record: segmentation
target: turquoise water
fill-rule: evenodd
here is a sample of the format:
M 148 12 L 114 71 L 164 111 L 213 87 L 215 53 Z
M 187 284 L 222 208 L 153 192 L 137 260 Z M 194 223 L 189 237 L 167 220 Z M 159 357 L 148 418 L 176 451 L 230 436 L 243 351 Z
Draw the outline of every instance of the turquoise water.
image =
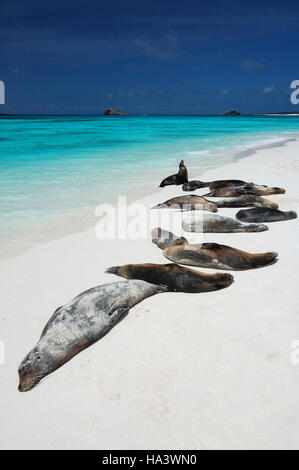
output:
M 208 116 L 17 116 L 1 116 L 0 121 L 0 191 L 1 209 L 0 258 L 12 256 L 36 244 L 95 224 L 94 210 L 96 205 L 102 202 L 114 202 L 117 195 L 128 195 L 131 199 L 153 191 L 164 177 L 177 171 L 178 161 L 184 158 L 191 178 L 210 168 L 229 162 L 237 152 L 264 144 L 276 143 L 299 134 L 299 117 L 272 117 L 254 116 L 230 117 Z

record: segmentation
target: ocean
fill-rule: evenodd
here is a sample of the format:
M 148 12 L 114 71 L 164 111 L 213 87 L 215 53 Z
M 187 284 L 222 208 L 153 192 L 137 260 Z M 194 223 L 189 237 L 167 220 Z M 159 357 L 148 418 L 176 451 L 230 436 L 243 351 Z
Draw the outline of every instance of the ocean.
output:
M 189 178 L 193 179 L 208 169 L 222 165 L 254 148 L 265 145 L 278 145 L 289 139 L 299 137 L 299 116 L 293 116 L 161 116 L 72 116 L 0 116 L 0 198 L 1 202 L 0 225 L 0 259 L 14 256 L 37 244 L 88 228 L 97 222 L 94 213 L 96 205 L 105 202 L 115 202 L 118 195 L 127 195 L 129 200 L 148 194 L 156 189 L 163 178 L 177 172 L 179 160 L 184 160 L 189 172 Z

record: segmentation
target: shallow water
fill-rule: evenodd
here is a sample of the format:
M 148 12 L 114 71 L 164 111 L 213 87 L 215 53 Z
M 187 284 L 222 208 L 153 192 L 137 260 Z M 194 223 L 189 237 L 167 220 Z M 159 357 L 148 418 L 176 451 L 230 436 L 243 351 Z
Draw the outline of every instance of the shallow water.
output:
M 1 210 L 0 257 L 4 258 L 15 255 L 38 243 L 86 228 L 96 223 L 94 212 L 95 206 L 102 202 L 114 202 L 118 195 L 128 195 L 130 199 L 149 193 L 155 189 L 163 178 L 177 171 L 179 160 L 184 159 L 191 179 L 208 169 L 231 161 L 238 152 L 265 144 L 274 144 L 299 135 L 299 116 L 242 116 L 238 117 L 218 116 L 133 116 L 1 116 L 0 121 L 0 190 Z

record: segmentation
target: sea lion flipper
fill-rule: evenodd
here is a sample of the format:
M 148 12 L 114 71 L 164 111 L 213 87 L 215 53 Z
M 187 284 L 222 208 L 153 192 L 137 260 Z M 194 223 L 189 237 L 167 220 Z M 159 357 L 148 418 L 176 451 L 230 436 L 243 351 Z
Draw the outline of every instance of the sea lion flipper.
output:
M 129 312 L 129 307 L 122 307 L 124 308 L 119 308 L 110 313 L 109 317 L 110 321 L 111 324 L 115 324 L 124 318 Z

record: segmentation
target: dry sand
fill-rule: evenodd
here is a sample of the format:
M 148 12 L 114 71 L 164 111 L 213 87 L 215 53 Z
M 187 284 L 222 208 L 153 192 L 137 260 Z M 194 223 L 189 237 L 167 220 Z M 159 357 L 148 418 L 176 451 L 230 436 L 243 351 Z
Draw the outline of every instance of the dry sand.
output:
M 291 362 L 291 342 L 299 340 L 298 309 L 298 220 L 268 224 L 271 230 L 262 233 L 206 234 L 203 240 L 222 243 L 252 252 L 278 251 L 279 262 L 263 269 L 232 273 L 236 280 L 229 288 L 216 292 L 197 294 L 167 293 L 147 299 L 132 309 L 127 317 L 108 335 L 48 377 L 29 393 L 18 393 L 17 365 L 36 342 L 44 325 L 55 309 L 89 287 L 121 279 L 103 272 L 107 266 L 139 262 L 167 262 L 158 248 L 149 240 L 98 240 L 93 229 L 35 247 L 22 255 L 0 263 L 1 295 L 0 338 L 6 346 L 6 361 L 0 368 L 0 413 L 1 419 L 0 448 L 43 449 L 246 449 L 299 448 L 299 409 L 298 402 L 299 366 Z M 281 210 L 299 210 L 298 178 L 299 174 L 299 141 L 293 141 L 284 146 L 259 150 L 252 155 L 199 176 L 203 180 L 238 178 L 269 185 L 286 187 L 286 194 L 267 197 L 278 202 Z M 148 206 L 183 193 L 180 187 L 162 188 L 142 202 Z M 220 209 L 219 214 L 233 216 L 237 209 Z M 203 237 L 186 235 L 189 240 L 201 241 Z M 201 189 L 195 194 L 204 194 L 207 190 Z

